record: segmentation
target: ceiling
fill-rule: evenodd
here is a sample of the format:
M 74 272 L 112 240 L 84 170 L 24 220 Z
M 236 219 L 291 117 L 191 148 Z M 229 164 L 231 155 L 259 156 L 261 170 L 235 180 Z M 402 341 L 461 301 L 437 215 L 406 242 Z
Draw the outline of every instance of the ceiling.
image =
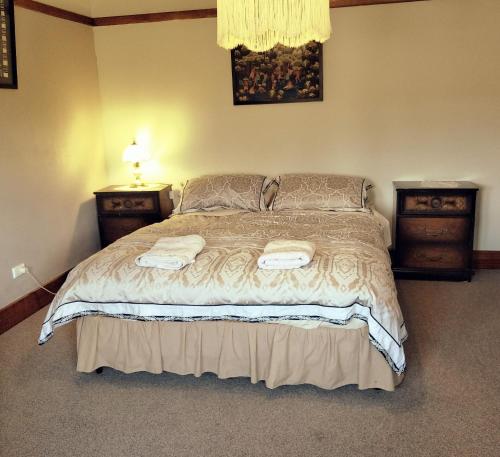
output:
M 40 2 L 70 11 L 88 16 L 96 17 L 145 13 L 196 9 L 215 8 L 218 0 L 144 0 L 140 1 L 134 0 L 39 0 Z

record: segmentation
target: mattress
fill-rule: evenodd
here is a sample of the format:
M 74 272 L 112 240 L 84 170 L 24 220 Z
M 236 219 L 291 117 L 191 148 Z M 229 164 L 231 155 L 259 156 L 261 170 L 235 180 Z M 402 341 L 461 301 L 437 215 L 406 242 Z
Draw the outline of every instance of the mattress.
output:
M 370 342 L 381 352 L 396 373 L 403 373 L 406 364 L 403 347 L 406 329 L 398 302 L 383 225 L 373 212 L 295 211 L 249 212 L 223 215 L 218 217 L 203 215 L 179 215 L 167 221 L 146 227 L 116 242 L 83 262 L 73 270 L 51 305 L 42 327 L 39 343 L 43 344 L 51 337 L 55 328 L 81 316 L 96 315 L 143 321 L 183 321 L 228 320 L 246 322 L 309 321 L 345 325 L 355 318 L 367 323 Z M 194 263 L 179 271 L 168 271 L 135 266 L 135 258 L 146 251 L 162 236 L 175 236 L 199 233 L 208 242 Z M 293 270 L 259 270 L 257 260 L 267 242 L 274 239 L 304 239 L 316 243 L 316 253 L 312 262 L 304 268 Z

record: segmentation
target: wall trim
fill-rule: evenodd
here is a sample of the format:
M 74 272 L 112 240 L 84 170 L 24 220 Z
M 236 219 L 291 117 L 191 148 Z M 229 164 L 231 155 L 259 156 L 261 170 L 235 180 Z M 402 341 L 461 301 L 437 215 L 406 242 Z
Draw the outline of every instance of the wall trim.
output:
M 119 25 L 143 23 L 161 22 L 165 21 L 194 19 L 211 18 L 217 17 L 217 11 L 216 7 L 211 9 L 204 9 L 164 12 L 139 14 L 116 16 L 100 17 L 94 18 L 94 26 L 100 26 Z
M 39 288 L 1 309 L 0 310 L 0 335 L 24 320 L 50 303 L 53 297 L 52 295 L 40 288 Z M 66 279 L 68 272 L 65 272 L 45 285 L 46 288 L 55 292 L 58 291 Z
M 116 16 L 100 17 L 94 18 L 94 26 L 99 26 L 120 25 L 178 20 L 209 18 L 217 17 L 217 8 L 201 9 L 181 11 L 164 12 Z M 335 8 L 361 6 L 397 3 L 405 3 L 419 1 L 429 1 L 427 0 L 330 0 L 330 8 Z
M 330 8 L 338 8 L 347 7 L 364 6 L 384 4 L 401 3 L 406 3 L 418 1 L 431 1 L 429 0 L 330 0 Z
M 78 23 L 90 26 L 94 26 L 94 20 L 90 17 L 76 13 L 71 12 L 67 10 L 48 5 L 37 1 L 31 0 L 15 0 L 14 4 L 19 7 L 20 7 L 54 17 Z
M 500 251 L 474 251 L 473 260 L 473 265 L 474 269 L 500 269 Z
M 33 0 L 15 0 L 15 5 L 27 9 L 58 18 L 90 26 L 106 26 L 145 23 L 158 22 L 174 20 L 183 20 L 207 18 L 213 18 L 217 16 L 217 8 L 176 11 L 172 11 L 152 13 L 98 17 L 94 18 L 49 5 Z M 330 0 L 330 8 L 337 8 L 361 6 L 400 3 L 405 3 L 431 0 Z

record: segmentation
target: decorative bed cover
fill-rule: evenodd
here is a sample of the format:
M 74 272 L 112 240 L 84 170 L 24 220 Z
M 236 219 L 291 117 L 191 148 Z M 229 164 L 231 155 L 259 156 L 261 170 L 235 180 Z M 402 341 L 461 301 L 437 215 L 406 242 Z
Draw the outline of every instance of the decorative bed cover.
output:
M 123 238 L 87 259 L 72 270 L 50 307 L 42 327 L 39 344 L 45 343 L 53 334 L 55 328 L 81 316 L 101 315 L 134 320 L 188 321 L 207 320 L 232 320 L 250 322 L 262 322 L 284 320 L 315 320 L 345 325 L 354 316 L 367 322 L 371 342 L 381 351 L 394 371 L 399 374 L 405 370 L 405 357 L 402 344 L 407 335 L 400 308 L 380 220 L 371 212 L 337 212 L 292 210 L 276 212 L 243 212 L 216 217 L 196 214 L 176 216 L 169 220 L 143 228 Z M 135 265 L 135 258 L 150 248 L 159 237 L 198 234 L 204 237 L 207 244 L 194 263 L 179 271 L 139 267 Z M 259 270 L 257 260 L 267 242 L 274 239 L 296 239 L 313 241 L 316 245 L 316 255 L 310 265 L 294 270 Z

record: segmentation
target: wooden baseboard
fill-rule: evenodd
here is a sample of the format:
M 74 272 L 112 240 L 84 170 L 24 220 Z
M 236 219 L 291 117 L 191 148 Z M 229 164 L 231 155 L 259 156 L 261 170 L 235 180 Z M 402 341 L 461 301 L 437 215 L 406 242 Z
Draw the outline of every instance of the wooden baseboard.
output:
M 13 303 L 4 308 L 0 309 L 0 335 L 19 323 L 50 303 L 53 297 L 52 295 L 40 288 L 30 293 Z M 66 279 L 68 272 L 66 272 L 53 280 L 46 285 L 46 288 L 55 292 L 58 291 Z
M 474 251 L 473 261 L 473 265 L 474 269 L 500 269 L 500 251 Z

